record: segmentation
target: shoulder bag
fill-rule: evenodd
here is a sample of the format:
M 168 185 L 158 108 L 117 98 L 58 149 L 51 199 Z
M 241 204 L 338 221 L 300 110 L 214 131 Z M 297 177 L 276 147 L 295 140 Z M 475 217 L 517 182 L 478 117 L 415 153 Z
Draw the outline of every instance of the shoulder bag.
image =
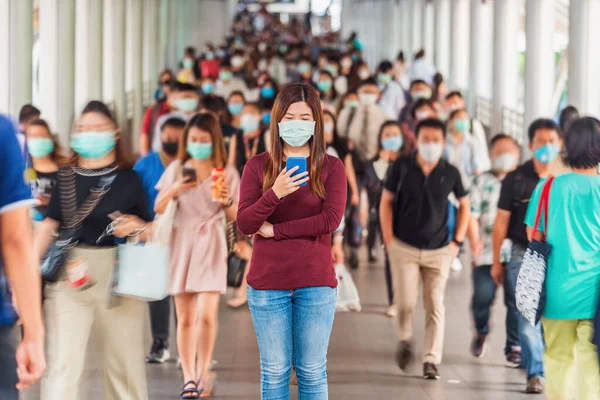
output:
M 60 278 L 69 256 L 70 250 L 77 246 L 81 228 L 83 222 L 97 206 L 109 190 L 112 183 L 116 177 L 116 173 L 109 174 L 101 177 L 97 186 L 92 188 L 88 196 L 78 209 L 76 204 L 76 182 L 75 171 L 71 168 L 60 169 L 58 175 L 58 180 L 61 211 L 62 213 L 62 222 L 56 239 L 52 244 L 42 259 L 40 268 L 42 279 L 46 282 L 57 282 Z
M 545 286 L 548 258 L 553 247 L 546 241 L 548 229 L 549 196 L 554 177 L 550 177 L 544 185 L 538 206 L 533 231 L 533 237 L 526 250 L 517 279 L 515 296 L 517 309 L 529 322 L 533 327 L 539 322 L 546 302 L 546 295 Z M 543 241 L 539 241 L 535 239 L 537 234 L 542 211 L 544 214 L 544 229 L 545 233 Z
M 242 285 L 248 261 L 237 255 L 236 236 L 236 226 L 234 221 L 232 221 L 225 217 L 225 225 L 228 249 L 227 268 L 228 266 L 227 275 L 227 284 L 229 287 L 238 288 Z

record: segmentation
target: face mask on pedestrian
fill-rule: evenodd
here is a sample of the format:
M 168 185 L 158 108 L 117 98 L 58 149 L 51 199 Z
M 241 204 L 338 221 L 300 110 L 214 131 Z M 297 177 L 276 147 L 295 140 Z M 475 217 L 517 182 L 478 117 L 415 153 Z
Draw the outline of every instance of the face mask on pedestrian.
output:
M 426 143 L 418 142 L 418 152 L 425 161 L 429 163 L 434 163 L 438 161 L 441 157 L 443 152 L 444 147 L 442 142 L 438 142 Z
M 231 65 L 235 68 L 240 68 L 243 66 L 244 62 L 243 58 L 239 57 L 240 56 L 236 56 L 231 58 Z
M 169 141 L 165 142 L 162 142 L 162 146 L 163 152 L 170 156 L 174 156 L 177 154 L 178 150 L 178 142 L 174 142 Z
M 196 110 L 198 106 L 199 100 L 196 98 L 183 98 L 181 99 L 175 100 L 172 104 L 174 108 L 175 108 L 183 112 L 191 112 Z
M 222 81 L 228 81 L 232 79 L 233 77 L 233 76 L 232 72 L 228 71 L 221 71 L 219 74 L 219 79 Z
M 317 84 L 319 91 L 324 92 L 325 92 L 331 89 L 333 85 L 332 86 L 332 81 L 328 80 L 320 80 Z
M 259 129 L 260 120 L 259 120 L 258 116 L 257 116 L 253 114 L 244 114 L 241 118 L 240 123 L 241 129 L 245 132 L 251 132 L 256 130 Z
M 213 84 L 210 82 L 206 82 L 202 84 L 202 92 L 205 94 L 211 94 L 213 93 L 215 89 Z
M 213 60 L 215 58 L 215 54 L 212 52 L 206 52 L 205 54 L 205 58 L 208 60 Z
M 392 136 L 382 140 L 382 148 L 389 151 L 396 152 L 400 150 L 403 144 L 403 137 L 401 136 Z
M 417 121 L 420 121 L 428 118 L 429 116 L 429 111 L 423 110 L 419 111 L 416 111 L 415 113 L 415 117 Z
M 537 160 L 543 164 L 548 164 L 553 161 L 560 152 L 560 148 L 553 144 L 547 144 L 540 147 L 534 152 L 534 156 Z
M 236 116 L 240 114 L 242 112 L 244 105 L 243 103 L 231 103 L 229 104 L 228 105 L 228 110 L 232 115 Z
M 392 79 L 392 77 L 386 73 L 379 73 L 377 77 L 378 82 L 382 84 L 386 85 L 390 83 Z
M 212 154 L 212 143 L 198 143 L 188 142 L 186 149 L 188 153 L 193 159 L 198 160 L 205 160 L 209 158 Z
M 47 156 L 54 151 L 54 141 L 49 138 L 32 138 L 27 140 L 27 148 L 30 155 L 34 158 L 42 158 Z
M 264 52 L 265 52 L 267 48 L 267 44 L 263 42 L 262 42 L 258 44 L 258 48 L 259 52 L 263 53 Z
M 278 123 L 279 129 L 279 135 L 283 141 L 292 147 L 303 147 L 310 139 L 314 135 L 314 131 L 316 122 L 314 121 L 292 120 L 290 121 L 286 121 Z
M 340 65 L 345 69 L 350 69 L 352 67 L 352 63 L 353 64 L 351 59 L 343 59 L 342 61 L 341 59 Z
M 305 74 L 310 73 L 311 69 L 311 67 L 309 64 L 303 63 L 298 65 L 297 70 L 299 74 Z
M 270 124 L 271 118 L 271 114 L 267 112 L 262 115 L 262 122 L 267 125 Z
M 224 58 L 226 56 L 226 52 L 224 50 L 220 49 L 216 51 L 216 57 L 220 59 Z
M 275 97 L 275 90 L 274 88 L 269 86 L 266 86 L 261 88 L 261 97 L 268 99 L 271 99 Z
M 374 93 L 359 93 L 358 97 L 361 104 L 367 106 L 376 104 L 378 99 L 378 95 Z
M 353 100 L 346 100 L 344 104 L 344 108 L 355 108 L 359 106 L 360 105 L 359 101 Z
M 508 172 L 514 169 L 518 162 L 518 159 L 516 155 L 512 153 L 503 153 L 498 156 L 492 160 L 492 167 L 494 171 L 499 172 Z
M 186 68 L 193 68 L 194 64 L 194 60 L 186 58 L 186 59 L 183 60 L 183 67 Z
M 333 136 L 334 123 L 330 121 L 324 123 L 324 130 L 325 136 Z
M 464 120 L 460 119 L 462 120 L 455 120 L 454 123 L 454 130 L 461 133 L 466 133 L 470 131 L 471 127 L 471 125 L 470 120 Z
M 358 76 L 361 80 L 365 80 L 369 78 L 370 77 L 370 73 L 367 69 L 363 69 L 358 72 Z
M 422 99 L 430 99 L 432 94 L 431 89 L 426 89 L 422 90 L 415 90 L 411 92 L 411 97 L 413 101 L 416 101 Z
M 99 159 L 104 157 L 110 153 L 115 148 L 116 142 L 116 132 L 94 131 L 85 131 L 71 135 L 71 148 L 80 156 L 87 159 Z

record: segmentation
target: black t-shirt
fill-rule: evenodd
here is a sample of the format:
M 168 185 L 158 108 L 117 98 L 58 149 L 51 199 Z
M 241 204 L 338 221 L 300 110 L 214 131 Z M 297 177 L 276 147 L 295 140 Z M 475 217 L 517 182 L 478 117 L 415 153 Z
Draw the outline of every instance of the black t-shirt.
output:
M 540 179 L 534 168 L 533 161 L 531 160 L 521 165 L 514 171 L 508 174 L 502 182 L 501 191 L 498 206 L 499 209 L 507 211 L 511 213 L 507 236 L 514 243 L 525 247 L 529 244 L 526 232 L 526 227 L 524 222 L 530 198 Z
M 394 204 L 393 223 L 394 235 L 400 240 L 419 249 L 433 250 L 447 246 L 449 234 L 447 226 L 448 212 L 448 196 L 452 191 L 458 200 L 468 195 L 462 184 L 461 177 L 457 169 L 445 161 L 441 159 L 427 178 L 417 163 L 415 154 L 400 158 L 389 168 L 387 178 L 383 187 L 396 195 L 399 183 L 400 189 Z
M 84 221 L 80 232 L 79 243 L 94 246 L 111 221 L 108 215 L 116 211 L 126 214 L 135 215 L 145 221 L 152 221 L 148 208 L 145 192 L 140 179 L 135 171 L 131 169 L 126 169 L 118 172 L 112 184 L 109 192 L 103 197 L 98 205 Z M 90 176 L 77 173 L 76 178 L 77 206 L 81 206 L 89 194 L 91 189 L 97 186 L 101 176 Z M 62 215 L 59 197 L 59 189 L 57 184 L 47 210 L 47 217 L 62 223 Z M 114 246 L 114 236 L 107 236 L 98 246 Z
M 50 197 L 52 194 L 57 181 L 58 172 L 52 172 L 48 173 L 36 171 L 36 180 L 32 184 L 32 191 L 35 196 Z M 48 206 L 41 205 L 35 207 L 35 211 L 36 211 L 34 219 L 39 221 L 43 220 L 46 216 Z

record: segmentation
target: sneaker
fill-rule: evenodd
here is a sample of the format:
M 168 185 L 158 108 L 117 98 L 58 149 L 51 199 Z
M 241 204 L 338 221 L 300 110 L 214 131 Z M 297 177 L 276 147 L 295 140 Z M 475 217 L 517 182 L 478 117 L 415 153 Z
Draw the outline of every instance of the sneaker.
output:
M 377 256 L 375 249 L 369 249 L 369 255 L 368 257 L 369 263 L 376 263 L 378 259 Z
M 169 359 L 170 355 L 167 346 L 167 342 L 162 340 L 154 340 L 149 354 L 145 359 L 146 363 L 154 364 L 158 364 L 163 363 Z
M 525 392 L 529 394 L 542 394 L 544 391 L 544 380 L 540 377 L 534 377 L 530 379 L 529 380 Z
M 508 367 L 513 368 L 518 368 L 522 365 L 522 360 L 520 352 L 516 351 L 512 351 L 506 355 L 506 363 Z
M 452 262 L 451 266 L 451 270 L 457 272 L 461 271 L 463 269 L 463 265 L 459 258 L 455 258 Z
M 359 261 L 356 248 L 355 250 L 353 247 L 351 250 L 349 263 L 351 268 L 354 269 L 358 269 L 359 265 Z
M 471 344 L 471 353 L 474 357 L 479 358 L 480 358 L 484 355 L 487 350 L 486 337 L 485 335 L 477 335 L 473 340 Z
M 397 348 L 396 355 L 396 362 L 398 366 L 401 370 L 405 370 L 408 365 L 410 364 L 413 359 L 414 354 L 413 349 L 412 343 L 409 341 L 400 341 Z
M 390 318 L 394 318 L 397 317 L 397 309 L 395 305 L 391 305 L 385 313 L 386 316 Z
M 436 365 L 432 363 L 424 363 L 423 366 L 423 375 L 424 379 L 431 380 L 437 380 L 441 377 L 439 373 Z

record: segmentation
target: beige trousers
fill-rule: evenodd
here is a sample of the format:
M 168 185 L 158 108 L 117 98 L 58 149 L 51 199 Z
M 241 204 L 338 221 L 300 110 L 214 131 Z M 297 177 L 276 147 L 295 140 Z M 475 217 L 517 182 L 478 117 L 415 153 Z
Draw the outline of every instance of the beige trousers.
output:
M 88 271 L 95 280 L 97 285 L 83 291 L 75 291 L 67 287 L 66 281 L 61 281 L 52 287 L 52 307 L 46 312 L 51 328 L 48 332 L 48 343 L 51 348 L 48 355 L 48 372 L 42 381 L 41 400 L 80 400 L 88 397 L 87 389 L 81 387 L 89 339 L 93 326 L 96 330 L 93 335 L 100 340 L 100 350 L 105 386 L 105 400 L 144 400 L 148 399 L 143 343 L 145 315 L 147 314 L 145 303 L 127 298 L 121 298 L 119 305 L 111 309 L 107 308 L 115 254 L 115 248 L 84 248 L 78 247 L 74 251 L 76 257 L 80 257 L 87 263 Z
M 389 249 L 389 256 L 394 284 L 394 293 L 398 314 L 399 340 L 408 341 L 413 339 L 414 310 L 417 304 L 419 289 L 419 278 L 421 277 L 423 284 L 423 300 L 425 311 L 425 332 L 424 355 L 423 361 L 440 365 L 442 358 L 445 322 L 445 290 L 452 259 L 447 246 L 437 250 L 421 250 L 395 239 Z

